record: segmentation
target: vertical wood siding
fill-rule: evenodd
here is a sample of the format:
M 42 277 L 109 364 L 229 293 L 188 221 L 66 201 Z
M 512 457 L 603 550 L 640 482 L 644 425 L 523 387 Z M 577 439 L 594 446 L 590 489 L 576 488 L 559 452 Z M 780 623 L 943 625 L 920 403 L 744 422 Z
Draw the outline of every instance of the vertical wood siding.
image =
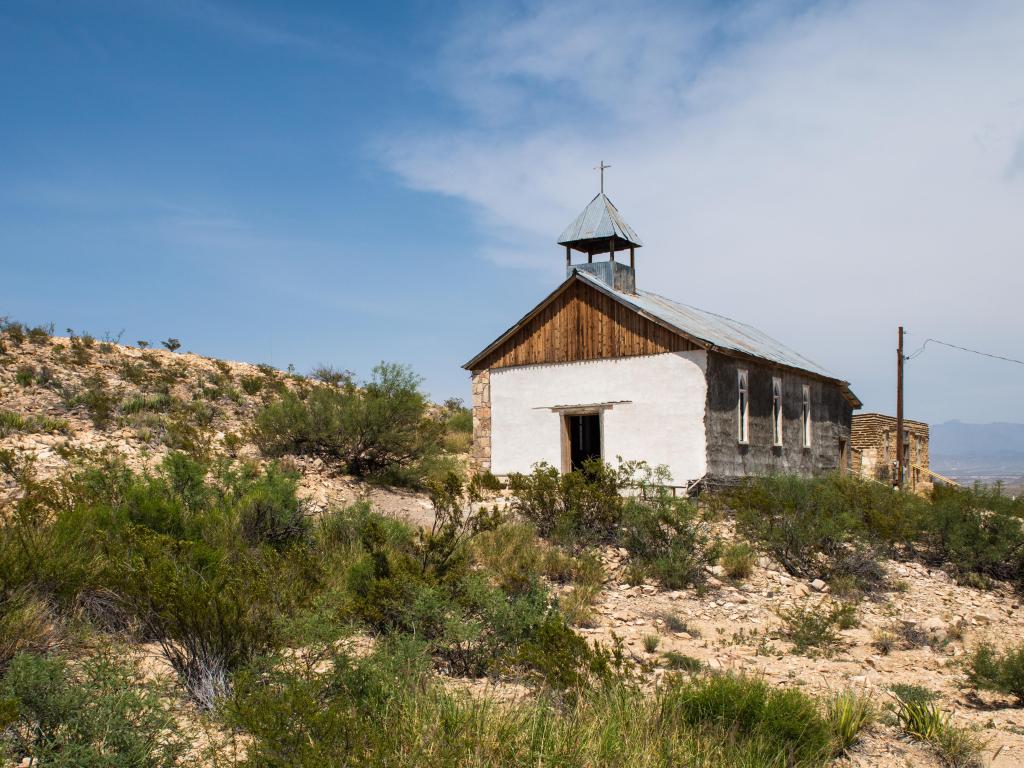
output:
M 590 286 L 576 282 L 491 353 L 474 365 L 474 371 L 524 365 L 580 361 L 657 354 L 667 352 L 694 350 L 700 348 L 688 340 L 649 320 Z

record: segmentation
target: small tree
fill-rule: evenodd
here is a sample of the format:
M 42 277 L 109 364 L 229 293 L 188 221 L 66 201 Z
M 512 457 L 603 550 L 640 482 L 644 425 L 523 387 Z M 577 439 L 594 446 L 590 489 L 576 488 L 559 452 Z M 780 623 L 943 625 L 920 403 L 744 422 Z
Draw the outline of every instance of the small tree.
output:
M 181 346 L 181 342 L 178 338 L 171 337 L 166 340 L 161 342 L 164 347 L 169 351 L 174 352 L 178 350 Z

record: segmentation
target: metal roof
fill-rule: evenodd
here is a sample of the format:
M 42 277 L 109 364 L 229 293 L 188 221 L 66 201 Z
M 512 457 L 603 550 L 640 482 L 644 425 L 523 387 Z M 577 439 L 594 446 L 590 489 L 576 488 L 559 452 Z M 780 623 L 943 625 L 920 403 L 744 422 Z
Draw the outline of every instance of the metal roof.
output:
M 577 276 L 600 290 L 614 294 L 617 299 L 626 304 L 630 305 L 687 335 L 705 341 L 717 348 L 746 354 L 790 367 L 808 371 L 823 377 L 840 380 L 835 374 L 749 325 L 724 316 L 682 304 L 651 292 L 639 289 L 634 295 L 612 289 L 605 283 L 581 271 L 576 271 Z
M 654 293 L 638 289 L 634 294 L 614 289 L 598 277 L 573 268 L 569 277 L 544 300 L 485 349 L 465 364 L 465 368 L 470 369 L 527 323 L 536 314 L 565 290 L 573 280 L 578 279 L 606 294 L 645 317 L 701 344 L 723 352 L 744 355 L 764 360 L 793 369 L 801 370 L 837 383 L 853 407 L 860 408 L 862 404 L 849 387 L 848 383 L 827 369 L 782 344 L 750 325 L 713 313 L 676 302 Z
M 601 191 L 565 230 L 557 241 L 561 245 L 570 245 L 578 242 L 592 240 L 606 240 L 617 237 L 638 248 L 642 243 L 637 235 L 625 221 L 612 202 Z

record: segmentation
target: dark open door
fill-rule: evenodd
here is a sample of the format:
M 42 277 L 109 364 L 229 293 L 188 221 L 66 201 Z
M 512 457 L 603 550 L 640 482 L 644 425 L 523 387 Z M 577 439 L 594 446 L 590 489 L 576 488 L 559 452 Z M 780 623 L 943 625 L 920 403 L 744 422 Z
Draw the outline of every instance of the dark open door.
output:
M 585 461 L 595 458 L 601 459 L 601 447 L 600 418 L 599 414 L 566 415 L 569 446 L 570 469 L 574 471 L 580 469 Z

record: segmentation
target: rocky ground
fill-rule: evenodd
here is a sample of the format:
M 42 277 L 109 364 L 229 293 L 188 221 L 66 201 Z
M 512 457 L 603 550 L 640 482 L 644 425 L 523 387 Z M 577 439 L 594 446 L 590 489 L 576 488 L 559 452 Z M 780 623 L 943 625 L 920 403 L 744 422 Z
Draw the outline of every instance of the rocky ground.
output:
M 760 558 L 750 577 L 734 584 L 716 567 L 706 592 L 661 590 L 656 585 L 624 583 L 623 553 L 609 548 L 603 556 L 608 577 L 593 606 L 594 626 L 578 628 L 586 637 L 610 643 L 614 632 L 637 659 L 648 663 L 651 683 L 665 673 L 663 653 L 673 651 L 695 658 L 711 669 L 743 670 L 780 684 L 800 686 L 818 694 L 851 687 L 863 689 L 884 705 L 891 685 L 910 682 L 937 692 L 942 705 L 961 724 L 977 728 L 987 741 L 988 763 L 999 768 L 1024 765 L 1024 710 L 1009 700 L 969 690 L 958 660 L 981 640 L 1005 641 L 1024 637 L 1024 617 L 1019 596 L 1006 587 L 983 591 L 955 584 L 946 573 L 912 563 L 890 562 L 885 565 L 897 590 L 858 602 L 856 627 L 840 631 L 841 642 L 830 655 L 799 655 L 781 637 L 779 612 L 800 605 L 827 611 L 833 600 L 824 584 L 795 580 L 767 558 Z M 110 449 L 123 454 L 130 465 L 140 468 L 158 462 L 175 442 L 174 418 L 188 418 L 188 411 L 124 415 L 123 403 L 162 387 L 180 404 L 202 402 L 207 423 L 199 429 L 213 451 L 259 460 L 259 453 L 247 438 L 247 427 L 264 398 L 276 388 L 302 386 L 300 379 L 265 367 L 212 360 L 201 356 L 94 342 L 85 354 L 68 338 L 54 338 L 47 343 L 11 345 L 0 359 L 0 410 L 26 416 L 46 416 L 61 420 L 50 430 L 0 429 L 0 448 L 35 457 L 42 475 L 58 471 L 75 451 Z M 431 507 L 425 495 L 376 487 L 355 481 L 320 459 L 296 459 L 303 495 L 316 510 L 366 497 L 381 512 L 422 524 L 431 522 Z M 847 762 L 859 766 L 925 766 L 941 764 L 928 748 L 902 737 L 895 727 L 881 722 L 861 743 Z M 120 406 L 107 425 L 96 426 L 87 405 L 75 404 L 75 395 L 99 382 Z M 886 654 L 876 644 L 880 632 L 902 633 L 919 639 L 919 643 L 899 643 Z M 14 495 L 13 481 L 0 473 L 0 507 Z M 646 636 L 658 636 L 657 650 L 649 652 L 645 646 Z M 501 695 L 522 695 L 523 689 L 505 686 Z M 476 681 L 465 687 L 483 691 L 491 686 Z M 731 538 L 727 522 L 718 533 Z

